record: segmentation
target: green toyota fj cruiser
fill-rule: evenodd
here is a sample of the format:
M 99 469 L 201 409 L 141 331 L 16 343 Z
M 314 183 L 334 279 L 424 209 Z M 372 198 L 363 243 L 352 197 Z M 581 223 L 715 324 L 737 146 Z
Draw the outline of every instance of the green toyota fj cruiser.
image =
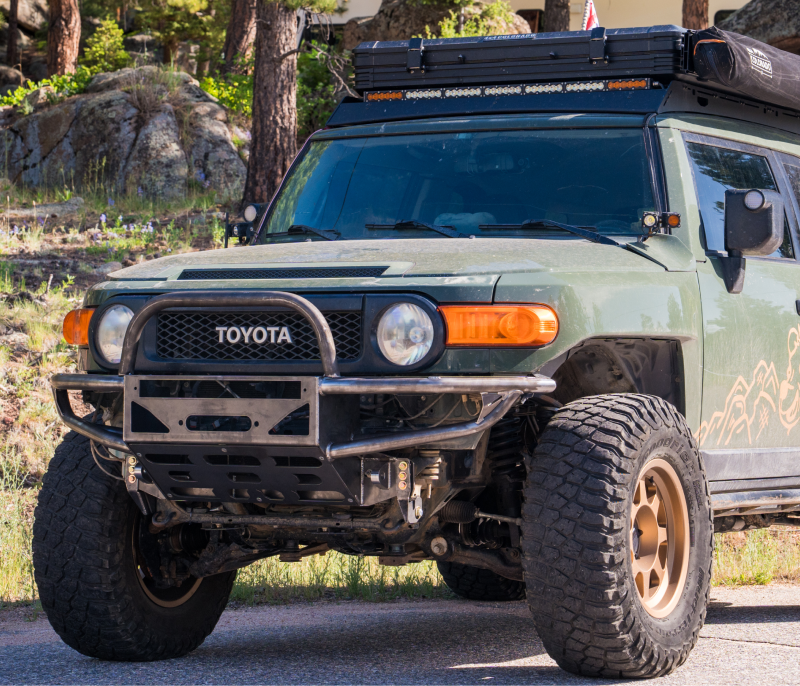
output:
M 113 660 L 154 660 L 180 656 L 196 648 L 213 629 L 227 601 L 237 569 L 271 555 L 288 562 L 334 550 L 397 566 L 435 559 L 448 587 L 463 598 L 494 601 L 526 598 L 543 645 L 561 668 L 586 675 L 649 677 L 670 673 L 687 659 L 705 618 L 715 532 L 799 522 L 800 506 L 800 94 L 795 77 L 800 59 L 732 33 L 659 28 L 364 44 L 354 53 L 359 98 L 349 98 L 305 145 L 270 205 L 252 205 L 225 232 L 242 247 L 166 257 L 112 273 L 65 321 L 65 338 L 79 345 L 79 372 L 51 378 L 60 417 L 72 430 L 54 453 L 36 509 L 33 542 L 36 580 L 46 616 L 66 643 L 86 655 Z M 80 419 L 70 406 L 69 390 L 79 391 L 96 412 Z

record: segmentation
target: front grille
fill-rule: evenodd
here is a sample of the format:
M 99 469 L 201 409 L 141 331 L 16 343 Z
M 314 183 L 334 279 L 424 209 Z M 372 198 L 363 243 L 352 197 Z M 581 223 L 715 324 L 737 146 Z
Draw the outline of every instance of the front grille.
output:
M 312 361 L 321 359 L 314 330 L 302 315 L 291 312 L 262 313 L 256 312 L 231 313 L 185 312 L 168 312 L 161 312 L 157 317 L 156 352 L 163 359 L 226 361 L 262 360 L 269 361 Z M 333 334 L 338 360 L 356 360 L 361 354 L 362 315 L 357 311 L 324 313 Z M 259 327 L 289 327 L 292 343 L 270 343 L 256 344 L 252 339 L 246 344 L 243 338 L 236 344 L 229 343 L 224 334 L 222 343 L 216 327 Z
M 190 269 L 184 270 L 177 280 L 221 280 L 240 279 L 244 280 L 261 279 L 294 279 L 353 278 L 376 277 L 380 276 L 389 268 L 385 266 L 375 266 L 377 267 L 295 268 L 224 269 Z

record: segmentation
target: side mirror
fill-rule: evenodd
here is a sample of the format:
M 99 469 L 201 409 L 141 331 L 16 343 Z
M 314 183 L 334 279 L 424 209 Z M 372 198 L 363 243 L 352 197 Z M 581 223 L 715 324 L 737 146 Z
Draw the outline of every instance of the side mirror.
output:
M 784 240 L 784 205 L 780 194 L 776 191 L 760 189 L 746 189 L 742 190 L 726 190 L 725 195 L 725 246 L 729 256 L 722 259 L 723 276 L 729 293 L 740 293 L 743 287 L 745 271 L 745 256 L 769 256 L 778 249 Z

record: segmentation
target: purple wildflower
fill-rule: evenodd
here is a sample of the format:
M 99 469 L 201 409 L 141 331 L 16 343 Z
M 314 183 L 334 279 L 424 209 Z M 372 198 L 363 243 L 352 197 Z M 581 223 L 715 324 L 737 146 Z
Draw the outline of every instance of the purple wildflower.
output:
M 142 197 L 144 193 L 144 192 L 141 186 L 140 185 L 137 189 L 137 193 L 139 197 Z
M 102 213 L 99 218 L 99 221 L 104 224 L 106 223 L 107 219 L 107 217 L 105 213 Z
M 112 207 L 115 205 L 115 200 L 114 202 L 113 198 L 108 198 L 108 204 L 111 208 Z

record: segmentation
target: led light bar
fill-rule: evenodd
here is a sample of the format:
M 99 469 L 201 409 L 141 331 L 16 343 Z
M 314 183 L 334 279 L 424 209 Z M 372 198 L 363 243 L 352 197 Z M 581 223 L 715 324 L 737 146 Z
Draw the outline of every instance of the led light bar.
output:
M 497 97 L 502 96 L 588 92 L 612 92 L 651 89 L 651 82 L 649 78 L 618 79 L 565 82 L 539 83 L 534 84 L 449 87 L 438 89 L 403 89 L 391 91 L 368 92 L 364 94 L 364 102 L 437 100 L 467 97 Z

